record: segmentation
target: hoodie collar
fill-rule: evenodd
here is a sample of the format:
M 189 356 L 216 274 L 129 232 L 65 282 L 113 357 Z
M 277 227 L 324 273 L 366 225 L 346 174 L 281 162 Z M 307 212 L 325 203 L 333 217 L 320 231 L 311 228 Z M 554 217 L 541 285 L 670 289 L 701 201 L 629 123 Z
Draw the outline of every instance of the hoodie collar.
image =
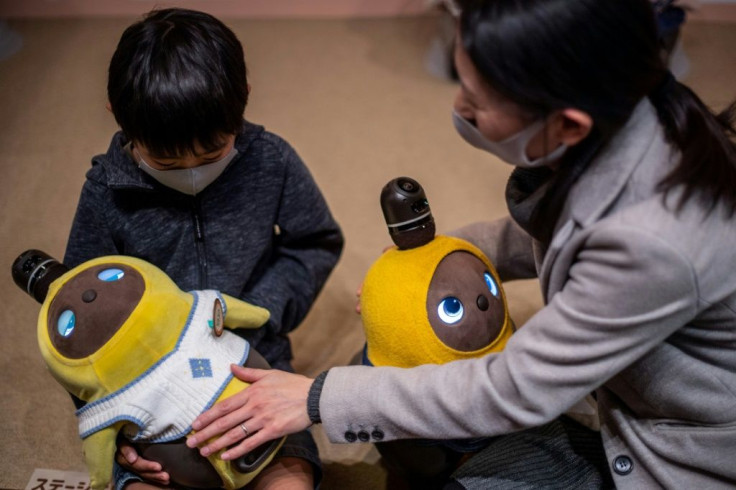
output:
M 108 187 L 115 189 L 133 189 L 151 191 L 157 188 L 155 181 L 141 170 L 126 148 L 129 142 L 122 132 L 118 132 L 114 135 L 106 153 L 92 158 L 93 165 L 101 165 L 105 170 Z M 235 160 L 243 157 L 253 140 L 264 131 L 264 127 L 244 121 L 243 128 L 236 138 L 235 147 L 239 153 Z
M 93 158 L 93 165 L 100 165 L 104 168 L 108 186 L 114 189 L 130 189 L 153 190 L 154 186 L 151 180 L 140 170 L 127 149 L 129 142 L 125 137 L 122 132 L 118 132 L 114 136 L 107 151 L 104 155 L 99 155 Z

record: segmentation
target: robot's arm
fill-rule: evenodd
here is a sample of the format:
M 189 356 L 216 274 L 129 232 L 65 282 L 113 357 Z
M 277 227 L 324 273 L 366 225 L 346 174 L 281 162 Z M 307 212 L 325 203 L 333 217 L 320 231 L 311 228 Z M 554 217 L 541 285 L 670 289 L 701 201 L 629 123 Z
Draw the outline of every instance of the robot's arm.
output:
M 103 490 L 110 482 L 112 478 L 114 457 L 116 449 L 116 437 L 120 428 L 120 424 L 115 424 L 92 434 L 83 440 L 83 448 L 87 467 L 90 473 L 90 485 L 93 490 Z
M 224 321 L 224 325 L 230 329 L 243 328 L 258 328 L 264 325 L 268 320 L 270 316 L 269 311 L 264 308 L 256 306 L 223 293 L 222 296 L 226 302 L 227 312 Z

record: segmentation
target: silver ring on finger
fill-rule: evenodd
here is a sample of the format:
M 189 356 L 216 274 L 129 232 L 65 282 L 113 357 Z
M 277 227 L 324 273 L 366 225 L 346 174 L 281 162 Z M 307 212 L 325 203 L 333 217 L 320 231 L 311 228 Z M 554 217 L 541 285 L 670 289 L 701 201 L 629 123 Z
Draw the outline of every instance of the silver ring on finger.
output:
M 245 424 L 246 423 L 241 423 L 240 426 L 244 434 L 245 439 L 246 438 L 249 436 L 249 432 Z

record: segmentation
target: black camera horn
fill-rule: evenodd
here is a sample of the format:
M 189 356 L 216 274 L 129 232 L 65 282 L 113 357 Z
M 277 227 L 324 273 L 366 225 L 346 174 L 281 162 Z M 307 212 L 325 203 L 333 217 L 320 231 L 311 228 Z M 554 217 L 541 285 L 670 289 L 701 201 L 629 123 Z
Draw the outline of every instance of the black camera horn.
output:
M 390 236 L 399 249 L 406 249 L 415 248 L 425 244 L 432 240 L 435 235 L 435 225 L 429 204 L 423 189 L 417 181 L 408 177 L 398 177 L 388 182 L 382 190 L 380 198 L 381 206 Z
M 49 286 L 53 281 L 68 271 L 69 268 L 47 254 L 39 250 L 31 249 L 24 252 L 13 262 L 12 269 L 12 276 L 15 283 L 37 301 L 41 304 L 45 300 Z

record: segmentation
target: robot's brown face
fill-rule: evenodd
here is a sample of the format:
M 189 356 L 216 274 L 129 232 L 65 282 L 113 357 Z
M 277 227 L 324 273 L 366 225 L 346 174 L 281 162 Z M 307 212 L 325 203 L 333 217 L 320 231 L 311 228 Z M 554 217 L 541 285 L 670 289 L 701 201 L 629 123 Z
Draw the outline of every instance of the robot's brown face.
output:
M 480 349 L 489 345 L 501 332 L 505 318 L 505 309 L 499 285 L 480 259 L 468 252 L 458 251 L 448 254 L 439 264 L 431 280 L 427 297 L 427 312 L 430 323 L 437 337 L 446 345 L 457 350 L 466 352 Z
M 121 264 L 99 264 L 86 270 L 67 281 L 53 299 L 48 310 L 47 327 L 51 342 L 60 354 L 68 358 L 77 359 L 87 357 L 95 352 L 107 342 L 124 323 L 137 306 L 145 290 L 145 284 L 141 275 L 131 267 Z

